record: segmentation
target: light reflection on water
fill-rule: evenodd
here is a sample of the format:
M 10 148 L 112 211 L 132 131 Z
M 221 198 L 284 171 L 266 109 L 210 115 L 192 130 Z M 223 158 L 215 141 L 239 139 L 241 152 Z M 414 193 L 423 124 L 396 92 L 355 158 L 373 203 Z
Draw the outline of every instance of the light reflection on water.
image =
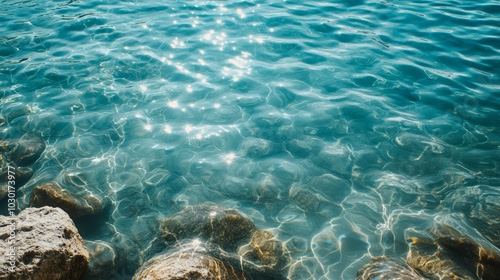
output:
M 445 11 L 448 3 L 408 3 L 396 5 L 377 1 L 355 1 L 350 8 L 347 3 L 246 1 L 142 2 L 70 3 L 58 11 L 60 3 L 32 1 L 33 7 L 5 2 L 6 24 L 0 28 L 5 36 L 0 51 L 5 60 L 0 67 L 2 127 L 0 133 L 7 140 L 31 132 L 42 136 L 48 145 L 41 159 L 34 167 L 36 176 L 21 189 L 23 206 L 27 205 L 29 193 L 36 184 L 50 180 L 62 181 L 67 189 L 111 199 L 110 211 L 99 218 L 106 220 L 95 233 L 83 231 L 84 237 L 119 246 L 130 258 L 115 269 L 133 271 L 139 264 L 138 252 L 145 256 L 155 251 L 150 245 L 158 219 L 171 215 L 186 206 L 211 201 L 239 209 L 251 217 L 259 227 L 273 229 L 294 258 L 289 270 L 290 279 L 353 279 L 356 271 L 376 255 L 404 257 L 408 249 L 407 239 L 438 222 L 448 223 L 472 235 L 482 231 L 489 240 L 498 226 L 499 140 L 497 114 L 500 105 L 496 70 L 498 53 L 492 40 L 499 21 L 490 14 L 496 4 L 463 2 L 456 8 L 469 16 L 458 19 Z M 140 227 L 153 228 L 152 233 L 140 235 Z M 90 11 L 84 17 L 81 9 Z

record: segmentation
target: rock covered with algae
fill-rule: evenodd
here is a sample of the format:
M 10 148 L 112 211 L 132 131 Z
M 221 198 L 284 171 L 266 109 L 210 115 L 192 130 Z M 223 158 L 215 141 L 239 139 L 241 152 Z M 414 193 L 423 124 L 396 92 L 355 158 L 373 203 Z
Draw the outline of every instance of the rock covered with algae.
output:
M 259 265 L 267 266 L 267 267 L 278 270 L 282 270 L 288 262 L 288 255 L 281 241 L 276 240 L 274 235 L 270 231 L 264 230 L 257 230 L 253 232 L 252 237 L 249 243 L 243 246 L 238 249 L 238 254 L 248 261 L 257 263 Z
M 405 280 L 422 280 L 426 279 L 420 276 L 406 264 L 399 263 L 386 257 L 379 257 L 377 258 L 373 258 L 370 263 L 369 263 L 364 266 L 357 272 L 357 276 L 356 280 L 390 280 L 394 279 Z
M 82 278 L 89 265 L 89 254 L 73 222 L 65 212 L 58 208 L 45 207 L 41 208 L 28 208 L 23 210 L 14 218 L 15 224 L 15 229 L 11 228 L 13 217 L 0 216 L 0 238 L 4 240 L 0 244 L 0 279 L 11 280 L 24 280 L 28 279 L 45 280 L 65 280 L 72 279 L 77 280 Z M 16 253 L 11 256 L 11 246 L 16 248 Z M 13 229 L 15 234 L 10 234 Z
M 249 239 L 256 228 L 252 220 L 236 210 L 228 208 L 212 203 L 203 203 L 193 206 L 189 206 L 178 213 L 168 218 L 163 222 L 162 229 L 162 237 L 168 241 L 180 240 L 190 238 L 199 238 L 215 244 L 226 250 L 233 251 L 243 242 Z
M 65 190 L 63 190 L 59 184 L 55 182 L 45 182 L 35 187 L 32 191 L 29 203 L 31 207 L 40 207 L 47 206 L 58 207 L 64 210 L 73 219 L 77 219 L 84 216 L 94 215 L 100 213 L 107 206 L 105 202 L 107 202 L 90 194 L 84 197 L 80 197 Z
M 20 139 L 8 141 L 0 141 L 0 152 L 4 152 L 9 162 L 17 166 L 27 166 L 32 164 L 37 161 L 46 148 L 45 143 L 42 138 L 35 135 L 27 134 L 20 138 Z
M 9 175 L 14 177 L 15 184 L 16 188 L 20 187 L 27 183 L 31 178 L 34 172 L 32 168 L 28 167 L 16 167 L 12 168 L 12 164 L 10 169 L 5 162 L 2 162 L 1 165 L 0 177 L 0 181 L 4 184 L 7 184 L 7 182 L 12 180 L 9 180 Z
M 0 154 L 0 200 L 6 197 L 8 192 L 8 187 L 9 189 L 8 183 L 11 182 L 10 184 L 15 183 L 15 187 L 17 188 L 21 187 L 29 181 L 34 173 L 32 168 L 24 166 L 19 166 L 14 162 L 9 161 L 9 159 Z M 12 184 L 11 187 L 14 187 Z M 2 145 L 0 142 L 0 146 Z
M 460 233 L 455 229 L 446 225 L 438 225 L 433 230 L 433 234 L 436 235 L 437 243 L 445 249 L 459 258 L 459 260 L 463 262 L 468 269 L 476 273 L 477 276 L 485 280 L 492 279 L 500 279 L 500 251 L 495 247 L 482 244 L 468 236 Z
M 497 247 L 500 248 L 500 193 L 489 194 L 482 194 L 473 205 L 470 213 L 470 217 L 471 221 L 477 225 L 477 228 L 480 233 Z
M 455 212 L 463 213 L 465 217 L 467 217 L 471 224 L 481 235 L 498 248 L 500 248 L 500 194 L 498 191 L 498 187 L 482 185 L 478 185 L 478 186 L 466 187 L 458 189 L 450 193 L 444 198 L 444 202 Z
M 413 238 L 413 242 L 410 246 L 410 251 L 407 258 L 408 264 L 414 268 L 422 272 L 422 274 L 430 279 L 474 279 L 493 280 L 500 279 L 500 254 L 497 249 L 480 243 L 468 236 L 460 233 L 455 229 L 447 225 L 440 224 L 431 229 L 432 239 L 423 239 Z
M 212 203 L 204 203 L 194 206 L 189 206 L 164 221 L 162 227 L 162 237 L 169 242 L 174 241 L 178 244 L 193 239 L 203 244 L 207 255 L 217 259 L 231 267 L 237 267 L 249 275 L 251 279 L 284 279 L 283 274 L 289 260 L 289 255 L 281 241 L 277 240 L 271 231 L 257 229 L 252 220 L 237 210 L 228 208 Z
M 0 186 L 0 200 L 2 200 L 8 196 L 8 192 L 9 186 L 7 183 L 1 183 Z
M 429 240 L 423 240 L 419 239 L 410 246 L 410 251 L 407 257 L 407 261 L 410 266 L 420 271 L 423 275 L 429 279 L 437 280 L 440 279 L 447 279 L 449 280 L 454 279 L 473 280 L 477 279 L 474 274 L 465 269 L 459 264 L 455 260 L 452 255 L 435 244 L 434 244 Z

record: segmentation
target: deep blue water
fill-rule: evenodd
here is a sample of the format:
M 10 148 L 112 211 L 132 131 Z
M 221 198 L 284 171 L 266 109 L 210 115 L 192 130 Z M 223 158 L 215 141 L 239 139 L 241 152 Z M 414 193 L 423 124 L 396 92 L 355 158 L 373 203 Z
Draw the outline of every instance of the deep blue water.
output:
M 238 209 L 252 218 L 259 228 L 270 228 L 291 252 L 293 260 L 288 273 L 289 279 L 354 279 L 357 270 L 375 256 L 405 257 L 408 249 L 407 238 L 441 220 L 469 234 L 481 234 L 489 241 L 499 240 L 500 224 L 500 1 L 377 1 L 373 0 L 333 1 L 37 1 L 0 1 L 0 117 L 6 120 L 0 127 L 1 139 L 16 139 L 25 134 L 40 134 L 48 147 L 33 168 L 36 175 L 17 192 L 21 208 L 27 207 L 30 190 L 41 182 L 56 181 L 69 191 L 84 195 L 89 193 L 113 201 L 106 214 L 78 224 L 84 239 L 127 252 L 110 279 L 129 279 L 157 236 L 160 221 L 187 206 L 209 201 Z

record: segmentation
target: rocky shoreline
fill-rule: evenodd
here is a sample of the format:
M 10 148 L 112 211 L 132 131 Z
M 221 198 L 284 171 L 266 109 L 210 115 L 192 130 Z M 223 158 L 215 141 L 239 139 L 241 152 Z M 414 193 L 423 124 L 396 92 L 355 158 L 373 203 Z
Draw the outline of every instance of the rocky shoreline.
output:
M 172 244 L 170 249 L 145 262 L 136 272 L 132 279 L 225 279 L 229 280 L 248 279 L 286 279 L 283 275 L 288 258 L 283 245 L 268 231 L 258 230 L 250 219 L 237 211 L 211 203 L 204 203 L 184 210 L 170 218 L 165 220 L 162 229 L 165 242 Z M 105 272 L 113 268 L 114 261 L 101 263 L 93 258 L 95 254 L 89 254 L 84 242 L 70 216 L 60 208 L 45 206 L 39 208 L 27 208 L 14 217 L 0 216 L 0 236 L 4 241 L 0 247 L 0 264 L 3 272 L 0 279 L 14 280 L 29 279 L 45 280 L 92 279 L 96 276 L 101 278 Z M 97 244 L 87 243 L 94 253 L 100 250 L 104 252 L 104 259 L 114 256 L 113 249 Z M 15 236 L 13 242 L 9 242 L 11 228 L 9 227 L 11 219 L 15 219 Z M 17 251 L 9 258 L 9 250 L 13 246 Z M 194 219 L 198 223 L 191 223 Z
M 225 279 L 229 280 L 248 279 L 286 279 L 286 271 L 290 258 L 283 244 L 274 238 L 272 232 L 257 229 L 250 219 L 236 210 L 211 203 L 202 204 L 188 207 L 164 221 L 161 228 L 161 236 L 170 248 L 148 260 L 137 270 L 132 279 L 136 280 L 185 279 Z M 113 249 L 100 244 L 84 243 L 73 221 L 68 214 L 59 208 L 44 206 L 40 208 L 27 208 L 14 217 L 0 216 L 0 237 L 4 241 L 0 247 L 0 264 L 4 273 L 0 274 L 0 279 L 16 280 L 27 279 L 51 280 L 78 279 L 94 279 L 88 275 L 98 275 L 113 268 L 114 261 L 99 263 L 91 259 L 98 256 L 89 253 L 85 245 L 92 247 L 92 252 L 101 251 L 105 259 L 113 256 Z M 358 271 L 356 280 L 395 279 L 478 279 L 491 280 L 500 279 L 500 253 L 498 248 L 480 243 L 447 225 L 439 224 L 429 230 L 428 238 L 412 237 L 406 261 L 384 257 L 376 257 Z M 16 228 L 15 241 L 9 243 L 11 219 L 15 219 Z M 17 248 L 14 258 L 9 258 L 9 250 L 12 246 Z
M 258 228 L 251 219 L 239 211 L 213 203 L 207 202 L 187 207 L 159 222 L 150 241 L 151 252 L 140 257 L 132 280 L 189 279 L 226 279 L 230 280 L 247 279 L 286 279 L 291 257 L 285 246 L 272 231 Z M 73 221 L 100 214 L 113 203 L 88 192 L 84 195 L 71 192 L 57 182 L 48 180 L 35 186 L 31 191 L 29 206 L 14 216 L 0 216 L 0 237 L 3 241 L 0 246 L 0 280 L 35 279 L 39 280 L 88 279 L 104 279 L 114 269 L 124 263 L 130 254 L 116 244 L 98 240 L 84 241 Z M 406 260 L 383 257 L 375 257 L 358 271 L 356 280 L 395 279 L 476 279 L 491 280 L 500 279 L 500 250 L 495 246 L 498 242 L 479 241 L 458 231 L 447 224 L 434 224 L 425 236 L 411 236 L 408 245 L 409 249 Z M 15 166 L 16 188 L 28 182 L 33 174 L 31 167 L 44 152 L 45 144 L 40 137 L 27 135 L 15 141 L 1 141 L 0 146 L 2 172 L 0 176 L 4 183 L 8 177 L 7 166 Z M 7 199 L 8 185 L 0 185 L 0 199 Z M 490 214 L 490 210 L 482 209 Z
M 84 241 L 75 225 L 74 221 L 100 214 L 111 204 L 109 200 L 100 198 L 90 193 L 83 195 L 71 192 L 55 181 L 44 181 L 32 188 L 29 200 L 29 207 L 14 215 L 16 209 L 12 209 L 11 216 L 0 216 L 0 236 L 3 241 L 0 246 L 0 264 L 2 268 L 0 279 L 14 280 L 29 279 L 45 280 L 90 279 L 104 279 L 118 265 L 124 261 L 121 253 L 123 249 L 109 243 L 96 241 Z M 132 279 L 192 279 L 196 276 L 201 279 L 285 279 L 284 274 L 289 257 L 283 244 L 275 238 L 272 232 L 258 229 L 251 219 L 235 209 L 231 209 L 212 203 L 204 203 L 187 207 L 178 213 L 164 220 L 157 232 L 159 242 L 164 243 L 160 248 L 168 248 L 148 259 L 137 270 Z M 33 174 L 31 167 L 45 151 L 44 140 L 34 135 L 25 135 L 21 139 L 0 142 L 0 149 L 2 169 L 0 176 L 7 183 L 11 170 L 15 170 L 14 176 L 16 189 L 28 182 Z M 9 187 L 6 183 L 0 187 L 0 200 L 8 197 Z

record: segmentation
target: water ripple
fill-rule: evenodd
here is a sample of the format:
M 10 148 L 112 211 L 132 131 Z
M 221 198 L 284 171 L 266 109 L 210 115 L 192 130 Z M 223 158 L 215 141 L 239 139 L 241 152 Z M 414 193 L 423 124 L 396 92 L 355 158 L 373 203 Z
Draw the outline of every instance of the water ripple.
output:
M 349 1 L 168 1 L 108 1 L 2 1 L 0 36 L 0 137 L 8 141 L 26 134 L 39 134 L 47 144 L 47 150 L 33 167 L 35 175 L 20 191 L 21 207 L 27 207 L 31 189 L 41 182 L 56 181 L 65 189 L 83 195 L 88 193 L 111 200 L 110 210 L 99 218 L 106 220 L 94 233 L 81 229 L 85 239 L 107 243 L 126 253 L 127 259 L 115 267 L 116 272 L 136 269 L 142 261 L 138 256 L 150 254 L 157 218 L 171 215 L 185 206 L 210 201 L 239 208 L 264 228 L 273 228 L 293 256 L 288 275 L 292 279 L 354 279 L 357 271 L 374 256 L 404 257 L 408 250 L 407 237 L 421 234 L 436 221 L 444 221 L 469 234 L 479 232 L 490 241 L 498 237 L 498 205 L 495 189 L 498 185 L 500 132 L 498 127 L 499 95 L 499 4 L 495 1 L 422 1 L 407 3 L 365 0 Z

